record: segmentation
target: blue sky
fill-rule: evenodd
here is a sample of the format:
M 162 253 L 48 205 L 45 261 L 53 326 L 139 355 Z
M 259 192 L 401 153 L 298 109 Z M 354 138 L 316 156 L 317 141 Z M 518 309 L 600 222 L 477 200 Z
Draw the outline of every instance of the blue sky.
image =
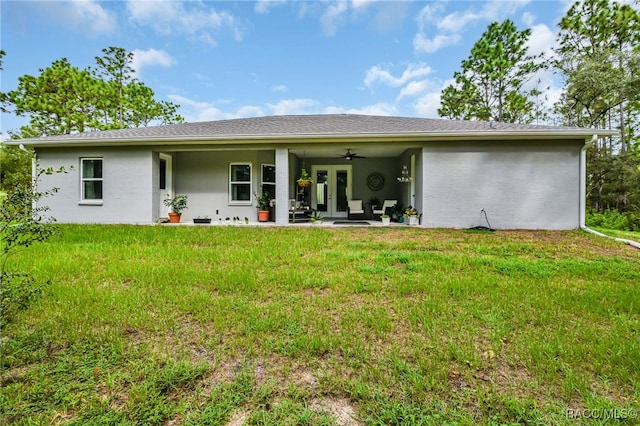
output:
M 64 57 L 80 68 L 94 65 L 103 48 L 111 46 L 122 47 L 135 54 L 134 68 L 140 79 L 155 91 L 157 100 L 169 100 L 182 105 L 179 111 L 189 122 L 279 114 L 351 113 L 426 117 L 437 117 L 440 91 L 449 83 L 473 44 L 491 22 L 512 19 L 520 29 L 532 28 L 531 53 L 550 52 L 555 40 L 558 22 L 570 5 L 571 1 L 380 1 L 362 0 L 340 1 L 143 1 L 4 1 L 0 2 L 1 24 L 1 46 L 6 52 L 1 80 L 1 91 L 13 90 L 23 74 L 37 75 L 39 70 Z M 539 74 L 551 103 L 558 98 L 560 88 L 550 72 Z M 7 130 L 16 129 L 26 120 L 3 114 L 0 130 L 5 138 Z

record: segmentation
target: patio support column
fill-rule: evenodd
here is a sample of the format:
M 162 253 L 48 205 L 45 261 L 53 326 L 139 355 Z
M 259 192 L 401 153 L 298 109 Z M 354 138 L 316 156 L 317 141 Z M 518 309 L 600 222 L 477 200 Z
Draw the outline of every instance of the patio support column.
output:
M 276 148 L 275 153 L 276 181 L 276 217 L 275 219 L 276 225 L 287 226 L 289 222 L 288 204 L 289 206 L 289 152 L 287 148 Z
M 416 174 L 418 174 L 420 179 L 420 183 L 418 186 L 420 192 L 416 196 L 416 200 L 420 199 L 420 208 L 423 215 L 421 223 L 421 227 L 425 228 L 429 226 L 427 226 L 427 221 L 429 218 L 428 214 L 431 207 L 428 201 L 428 197 L 427 188 L 428 184 L 426 176 L 428 172 L 428 168 L 426 159 L 428 158 L 429 152 L 427 148 L 423 147 L 421 153 L 420 162 L 419 160 L 420 167 L 420 171 Z

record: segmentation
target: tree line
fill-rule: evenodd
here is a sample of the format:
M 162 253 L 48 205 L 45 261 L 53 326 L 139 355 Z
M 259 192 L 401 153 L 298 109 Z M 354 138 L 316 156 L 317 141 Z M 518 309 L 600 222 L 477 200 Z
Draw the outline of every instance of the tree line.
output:
M 133 54 L 120 47 L 110 47 L 102 50 L 103 55 L 95 58 L 95 66 L 81 69 L 73 65 L 65 58 L 54 61 L 51 65 L 39 70 L 38 76 L 26 75 L 19 78 L 17 89 L 0 94 L 0 107 L 2 111 L 29 118 L 29 122 L 17 131 L 9 132 L 12 139 L 32 138 L 45 136 L 148 126 L 152 124 L 169 124 L 182 122 L 183 118 L 178 113 L 179 105 L 168 101 L 157 101 L 153 90 L 138 79 L 132 66 Z M 28 183 L 31 179 L 30 154 L 13 147 L 3 146 L 0 150 L 0 188 L 5 190 L 14 186 L 19 182 Z M 6 52 L 0 50 L 0 70 Z

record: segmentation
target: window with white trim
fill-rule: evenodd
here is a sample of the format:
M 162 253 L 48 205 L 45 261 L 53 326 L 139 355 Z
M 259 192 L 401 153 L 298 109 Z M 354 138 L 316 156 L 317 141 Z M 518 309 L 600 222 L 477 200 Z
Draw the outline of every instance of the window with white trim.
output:
M 81 158 L 81 201 L 102 201 L 103 197 L 103 158 Z
M 231 163 L 229 169 L 230 173 L 229 182 L 229 203 L 239 205 L 251 205 L 251 184 L 252 180 L 251 173 L 251 163 Z
M 262 164 L 262 177 L 261 175 L 262 193 L 266 192 L 271 195 L 271 199 L 276 199 L 276 180 L 275 165 L 267 164 Z

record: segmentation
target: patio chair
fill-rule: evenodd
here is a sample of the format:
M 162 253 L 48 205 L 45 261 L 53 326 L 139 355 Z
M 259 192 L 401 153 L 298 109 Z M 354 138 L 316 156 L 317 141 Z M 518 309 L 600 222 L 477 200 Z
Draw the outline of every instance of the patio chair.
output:
M 394 199 L 390 200 L 385 199 L 380 209 L 373 209 L 373 212 L 374 220 L 379 220 L 381 216 L 382 215 L 386 213 L 386 214 L 390 214 L 387 210 L 387 209 L 392 208 L 397 204 L 397 200 Z
M 348 210 L 347 208 L 348 215 L 348 220 L 359 219 L 361 220 L 364 219 L 364 213 L 363 204 L 362 200 L 348 200 Z

